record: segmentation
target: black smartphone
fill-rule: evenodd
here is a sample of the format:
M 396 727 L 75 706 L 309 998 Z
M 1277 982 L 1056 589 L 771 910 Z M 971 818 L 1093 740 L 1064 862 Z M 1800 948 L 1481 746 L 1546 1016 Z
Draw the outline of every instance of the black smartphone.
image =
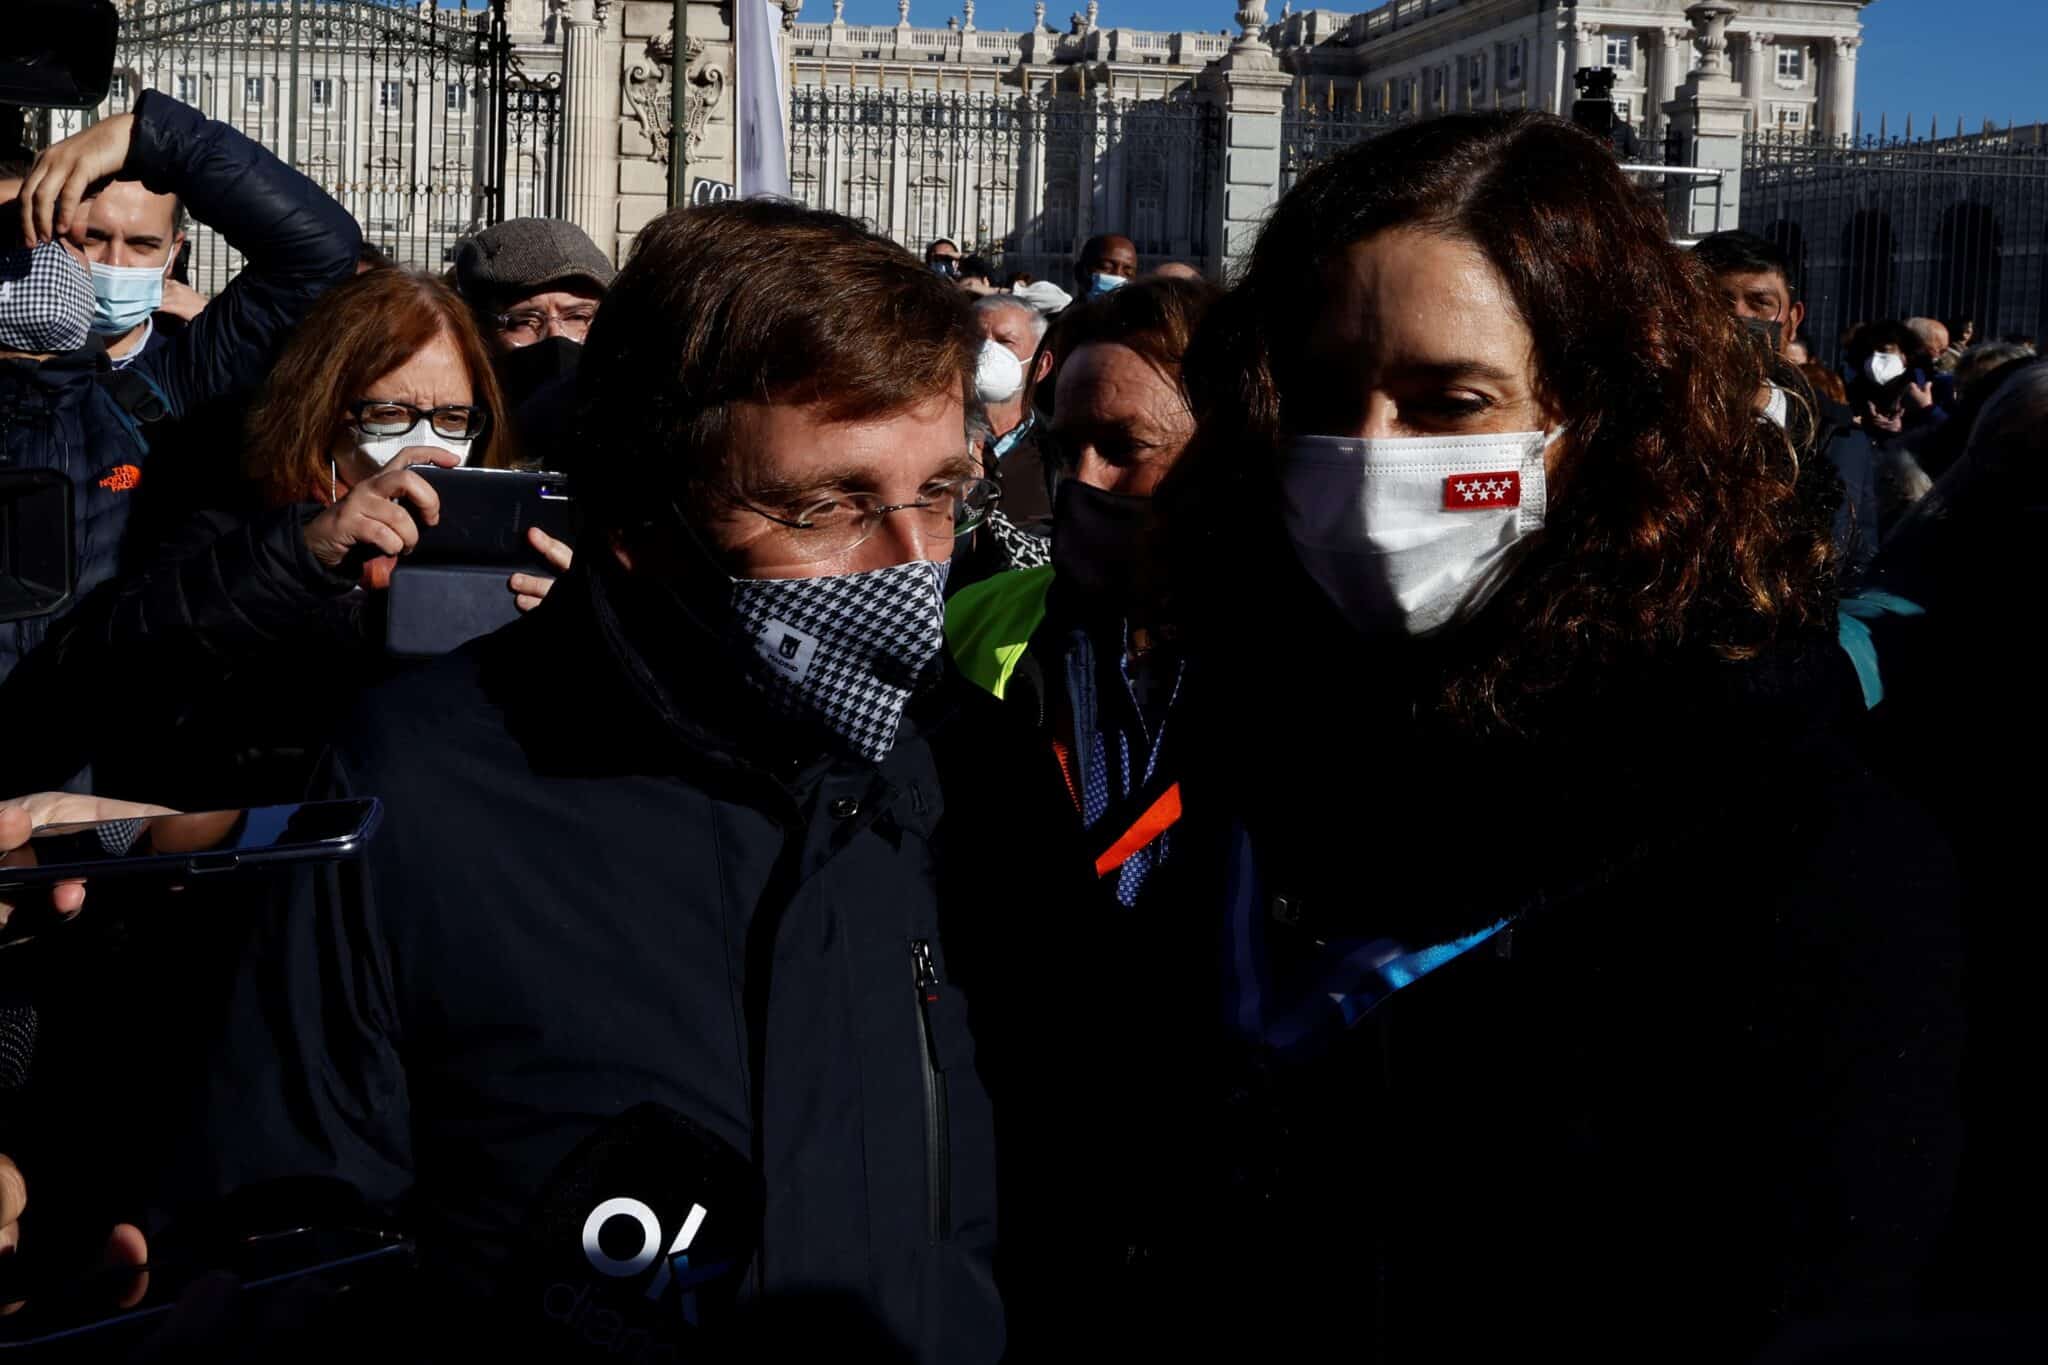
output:
M 291 863 L 337 859 L 357 853 L 381 821 L 382 805 L 373 797 L 208 812 L 170 814 L 96 823 L 53 824 L 36 828 L 26 844 L 0 856 L 0 888 L 40 887 L 66 881 L 147 875 L 180 878 Z
M 174 1263 L 98 1271 L 64 1282 L 24 1283 L 0 1289 L 0 1352 L 35 1348 L 38 1358 L 106 1359 L 108 1351 L 133 1348 L 169 1324 L 180 1299 L 195 1281 L 205 1276 L 229 1275 L 245 1314 L 261 1315 L 262 1305 L 250 1302 L 304 1279 L 319 1279 L 329 1289 L 361 1292 L 396 1283 L 409 1274 L 416 1261 L 414 1244 L 396 1233 L 356 1228 L 297 1228 L 242 1240 L 220 1264 Z
M 528 542 L 527 531 L 535 526 L 559 541 L 573 542 L 573 500 L 567 475 L 538 471 L 416 465 L 413 470 L 433 487 L 440 499 L 439 521 L 432 527 L 422 526 L 417 548 L 404 560 L 408 564 L 427 563 L 535 567 L 547 572 L 547 565 Z

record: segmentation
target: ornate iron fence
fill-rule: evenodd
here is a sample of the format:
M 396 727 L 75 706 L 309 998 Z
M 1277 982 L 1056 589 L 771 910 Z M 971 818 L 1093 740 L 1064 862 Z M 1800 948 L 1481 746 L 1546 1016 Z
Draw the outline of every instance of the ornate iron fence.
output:
M 1094 231 L 1131 235 L 1148 263 L 1174 258 L 1200 262 L 1209 254 L 1209 199 L 1220 143 L 1217 112 L 1193 95 L 1135 102 L 1044 91 L 956 92 L 808 86 L 791 93 L 791 193 L 811 206 L 842 211 L 915 248 L 943 236 L 1004 266 L 1064 281 L 1079 242 Z
M 2048 333 L 2048 137 L 2040 127 L 1949 139 L 1914 141 L 1868 139 L 1852 143 L 1819 142 L 1772 134 L 1754 135 L 1745 143 L 1741 226 L 1773 241 L 1786 253 L 1807 306 L 1806 332 L 1821 355 L 1837 360 L 1844 330 L 1863 322 L 1914 315 L 1975 320 L 1979 338 Z
M 1413 116 L 1361 107 L 1334 107 L 1314 103 L 1290 106 L 1284 111 L 1282 129 L 1281 191 L 1289 190 L 1311 166 L 1358 142 L 1369 140 L 1413 120 Z
M 38 141 L 56 140 L 100 115 L 127 112 L 146 89 L 156 89 L 246 133 L 306 174 L 357 216 L 367 240 L 404 263 L 435 271 L 445 267 L 462 237 L 506 216 L 558 213 L 560 204 L 560 77 L 528 78 L 513 57 L 501 0 L 484 10 L 443 9 L 378 0 L 125 0 L 110 99 L 97 111 L 46 111 L 35 126 Z M 242 265 L 239 254 L 203 225 L 191 226 L 191 281 L 201 292 L 217 292 Z

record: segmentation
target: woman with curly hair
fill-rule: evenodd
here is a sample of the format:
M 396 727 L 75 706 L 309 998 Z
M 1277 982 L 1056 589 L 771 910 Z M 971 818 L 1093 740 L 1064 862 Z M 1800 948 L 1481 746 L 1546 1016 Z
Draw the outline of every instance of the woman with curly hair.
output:
M 1845 737 L 1859 704 L 1836 634 L 1833 472 L 1761 415 L 1760 352 L 1598 140 L 1547 115 L 1440 117 L 1361 144 L 1311 171 L 1274 211 L 1238 284 L 1211 314 L 1185 362 L 1198 434 L 1163 491 L 1172 609 L 1189 661 L 1182 839 L 1218 853 L 1181 868 L 1183 896 L 1153 938 L 1224 943 L 1225 1027 L 1198 1045 L 1185 1029 L 1196 1008 L 1158 1007 L 1141 1131 L 1172 1134 L 1115 1172 L 1129 1266 L 1212 1312 L 1197 1325 L 1201 1345 L 1341 1346 L 1343 1359 L 1465 1359 L 1693 1355 L 1746 1359 L 1782 1314 L 1900 1306 L 1942 1220 L 1952 1133 L 1956 971 L 1950 890 L 1926 828 L 1860 770 Z M 1202 901 L 1222 905 L 1215 933 L 1199 928 Z

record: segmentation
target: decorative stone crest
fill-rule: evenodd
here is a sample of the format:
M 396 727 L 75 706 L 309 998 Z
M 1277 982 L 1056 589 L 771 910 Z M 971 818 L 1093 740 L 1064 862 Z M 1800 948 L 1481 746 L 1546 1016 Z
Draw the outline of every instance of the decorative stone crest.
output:
M 625 93 L 632 113 L 653 148 L 654 160 L 666 164 L 670 161 L 676 62 L 673 23 L 668 32 L 647 41 L 644 60 L 635 64 L 628 70 Z M 703 40 L 688 38 L 683 55 L 683 97 L 686 103 L 687 146 L 694 148 L 702 142 L 710 114 L 719 102 L 727 80 L 725 72 L 713 61 Z

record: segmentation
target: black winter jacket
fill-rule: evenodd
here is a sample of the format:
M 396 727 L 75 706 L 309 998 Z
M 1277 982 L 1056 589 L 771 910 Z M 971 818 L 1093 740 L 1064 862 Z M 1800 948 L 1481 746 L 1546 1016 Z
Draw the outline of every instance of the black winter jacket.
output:
M 954 919 L 977 908 L 937 893 L 943 869 L 975 854 L 972 825 L 942 797 L 933 736 L 946 733 L 943 698 L 916 712 L 881 765 L 819 759 L 728 678 L 709 641 L 610 565 L 581 566 L 529 617 L 370 694 L 334 754 L 325 791 L 379 795 L 388 805 L 385 828 L 361 861 L 302 877 L 247 961 L 214 1082 L 199 1188 L 223 1190 L 294 1173 L 336 1176 L 405 1216 L 419 1236 L 441 1307 L 521 1333 L 522 1350 L 545 1350 L 531 1304 L 491 1303 L 542 1182 L 579 1141 L 636 1103 L 656 1100 L 696 1120 L 756 1163 L 768 1194 L 751 1286 L 778 1338 L 808 1334 L 855 1359 L 994 1360 L 1004 1339 L 991 1271 L 994 1213 L 992 1116 L 966 1029 L 968 1002 L 952 952 Z M 940 987 L 919 991 L 914 947 L 928 947 Z
M 236 756 L 280 745 L 317 752 L 330 722 L 348 709 L 355 691 L 381 664 L 367 637 L 374 625 L 369 593 L 314 560 L 303 534 L 318 505 L 296 504 L 247 516 L 225 511 L 203 512 L 154 549 L 153 562 L 92 592 L 0 686 L 0 712 L 38 717 L 37 725 L 21 729 L 0 764 L 0 794 L 13 795 L 57 788 L 91 764 L 101 792 L 190 808 L 294 799 L 303 789 L 306 768 L 279 784 L 232 765 Z
M 1072 1203 L 1105 1211 L 1088 1294 L 1070 1296 L 1065 1331 L 1019 1318 L 1012 1330 L 1057 1344 L 1092 1313 L 1111 1314 L 1149 1351 L 1374 1360 L 1745 1358 L 1793 1316 L 1910 1312 L 1944 1234 L 1958 1155 L 1961 950 L 1948 846 L 1915 806 L 1871 779 L 1848 742 L 1855 709 L 1845 663 L 1828 640 L 1741 667 L 1682 655 L 1571 685 L 1523 738 L 1466 741 L 1431 724 L 1400 653 L 1359 644 L 1326 607 L 1265 597 L 1229 649 L 1198 650 L 1179 721 L 1184 812 L 1168 879 L 1130 918 L 1105 917 L 1093 944 L 1123 1003 L 1093 1111 L 1105 1140 L 1076 1173 Z M 1319 1006 L 1317 968 L 1344 939 L 1438 945 L 1507 918 L 1510 929 L 1397 991 L 1357 1023 L 1283 1054 L 1245 1026 L 1260 993 Z
M 0 466 L 60 469 L 73 485 L 77 590 L 80 597 L 116 574 L 138 481 L 120 468 L 132 465 L 146 480 L 151 442 L 146 419 L 157 410 L 173 419 L 262 384 L 286 336 L 323 292 L 351 275 L 361 240 L 355 220 L 316 185 L 247 137 L 153 90 L 137 103 L 130 155 L 122 174 L 159 193 L 178 193 L 195 218 L 217 230 L 247 261 L 235 280 L 172 343 L 151 350 L 124 372 L 146 381 L 149 401 L 123 406 L 106 382 L 111 371 L 101 345 L 43 362 L 0 360 Z M 0 678 L 43 639 L 53 623 L 43 618 L 0 625 Z

